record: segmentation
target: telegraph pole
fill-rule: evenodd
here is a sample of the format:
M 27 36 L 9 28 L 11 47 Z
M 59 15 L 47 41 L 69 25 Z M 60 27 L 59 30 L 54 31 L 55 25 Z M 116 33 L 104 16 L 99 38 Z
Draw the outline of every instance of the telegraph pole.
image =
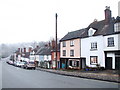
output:
M 55 34 L 56 38 L 56 46 L 55 44 L 56 48 L 56 70 L 57 68 L 57 16 L 58 18 L 57 12 L 55 16 L 56 20 L 56 36 Z

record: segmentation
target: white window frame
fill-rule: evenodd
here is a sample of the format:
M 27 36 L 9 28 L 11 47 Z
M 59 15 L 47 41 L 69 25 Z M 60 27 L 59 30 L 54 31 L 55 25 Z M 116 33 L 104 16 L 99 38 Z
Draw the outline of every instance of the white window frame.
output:
M 97 42 L 91 42 L 91 50 L 97 50 Z
M 114 37 L 109 37 L 107 38 L 108 46 L 109 47 L 114 47 L 115 46 L 114 43 Z M 111 40 L 113 41 L 110 41 Z
M 66 41 L 63 41 L 62 43 L 63 47 L 66 47 Z
M 70 40 L 70 46 L 74 46 L 74 40 Z
M 74 56 L 74 50 L 70 50 L 70 56 Z
M 90 56 L 90 63 L 91 65 L 95 65 L 98 64 L 98 56 Z

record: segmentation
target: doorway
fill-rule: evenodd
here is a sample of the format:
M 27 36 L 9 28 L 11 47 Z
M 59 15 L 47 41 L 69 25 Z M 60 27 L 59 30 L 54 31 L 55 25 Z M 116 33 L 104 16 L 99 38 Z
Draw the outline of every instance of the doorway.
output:
M 106 57 L 105 66 L 106 69 L 112 69 L 112 57 Z

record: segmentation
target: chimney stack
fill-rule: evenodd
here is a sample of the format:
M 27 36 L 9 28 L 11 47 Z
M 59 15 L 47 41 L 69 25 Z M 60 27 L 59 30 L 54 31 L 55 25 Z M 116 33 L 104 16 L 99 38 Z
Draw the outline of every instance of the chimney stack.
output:
M 111 11 L 109 6 L 106 6 L 105 13 L 105 24 L 109 24 L 111 20 Z
M 22 52 L 22 47 L 21 49 L 21 54 Z
M 52 49 L 55 49 L 55 40 L 53 38 L 52 43 Z
M 20 48 L 18 48 L 18 52 L 20 53 Z
M 31 52 L 32 50 L 31 46 L 30 48 L 29 46 L 29 51 L 27 52 Z
M 26 53 L 26 48 L 24 48 L 24 53 Z

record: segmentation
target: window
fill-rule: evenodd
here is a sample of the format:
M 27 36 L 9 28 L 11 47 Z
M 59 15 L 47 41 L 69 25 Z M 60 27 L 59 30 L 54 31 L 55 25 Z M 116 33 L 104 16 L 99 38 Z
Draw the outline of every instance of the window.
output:
M 116 23 L 115 25 L 114 23 L 114 28 L 115 32 L 119 32 L 120 30 L 120 23 Z
M 79 61 L 77 60 L 69 60 L 69 66 L 75 67 L 79 67 Z
M 74 41 L 72 40 L 70 40 L 70 46 L 74 46 Z
M 109 37 L 108 40 L 108 47 L 113 47 L 114 45 L 114 37 Z
M 47 55 L 47 59 L 49 59 L 49 55 Z
M 90 56 L 90 64 L 95 64 L 96 65 L 98 63 L 97 56 Z
M 67 42 L 63 41 L 63 47 L 66 47 L 66 43 Z
M 91 42 L 91 50 L 96 50 L 97 48 L 97 42 L 93 42 L 92 44 Z
M 66 56 L 66 50 L 63 50 L 63 56 Z
M 88 32 L 89 36 L 95 35 L 93 34 L 97 31 L 95 29 L 91 28 L 90 28 Z
M 70 56 L 74 56 L 74 50 L 70 50 Z

